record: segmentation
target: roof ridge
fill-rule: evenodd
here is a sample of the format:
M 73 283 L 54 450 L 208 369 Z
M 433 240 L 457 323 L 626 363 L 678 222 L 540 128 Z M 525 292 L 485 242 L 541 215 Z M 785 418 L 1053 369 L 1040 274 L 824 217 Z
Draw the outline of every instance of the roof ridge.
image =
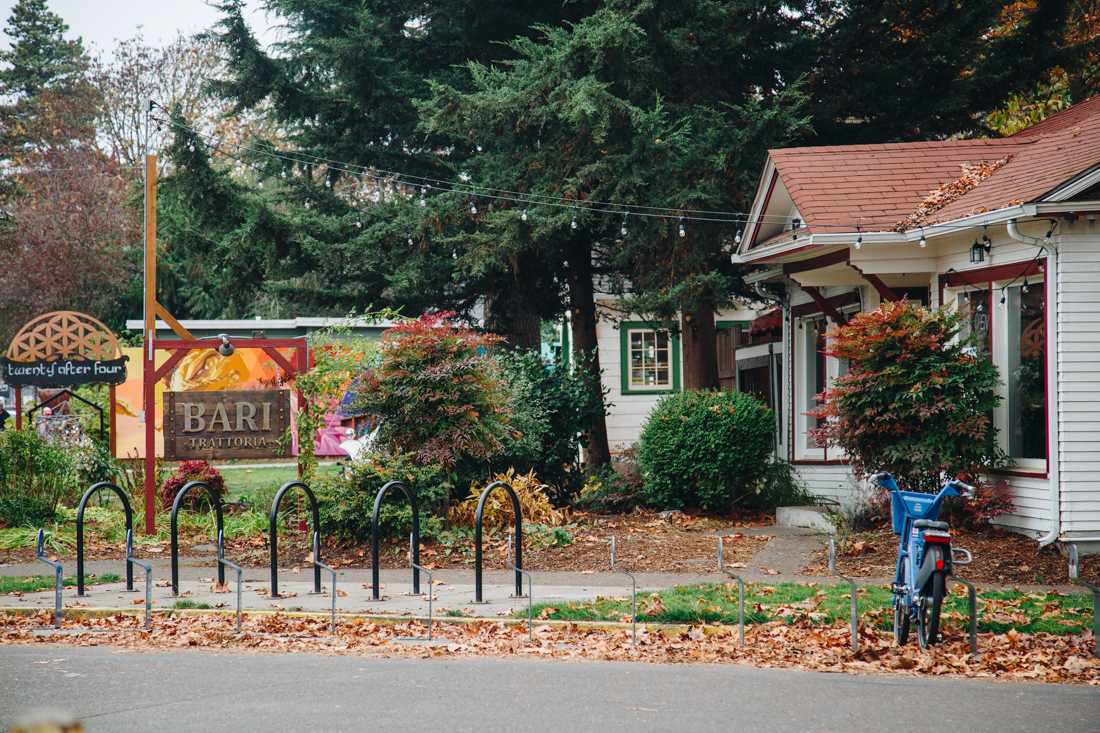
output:
M 804 146 L 768 149 L 769 155 L 805 154 L 840 153 L 862 152 L 876 150 L 935 149 L 949 147 L 984 147 L 1003 148 L 1034 144 L 1036 140 L 1026 138 L 1016 139 L 1012 137 L 999 138 L 943 139 L 945 140 L 855 144 L 839 145 Z
M 1094 115 L 1100 115 L 1100 93 L 1051 115 L 1034 124 L 1017 131 L 1004 139 L 1011 139 L 1026 140 L 1030 138 L 1060 133 L 1077 125 Z M 1092 109 L 1093 105 L 1097 108 L 1094 113 Z

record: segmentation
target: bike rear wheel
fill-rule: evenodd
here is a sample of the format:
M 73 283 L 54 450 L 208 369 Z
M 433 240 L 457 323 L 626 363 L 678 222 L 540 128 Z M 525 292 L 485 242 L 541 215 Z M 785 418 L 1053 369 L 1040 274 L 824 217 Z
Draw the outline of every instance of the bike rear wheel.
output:
M 939 623 L 946 582 L 943 572 L 934 572 L 930 580 L 931 593 L 922 599 L 918 608 L 918 641 L 921 648 L 925 650 L 939 641 Z

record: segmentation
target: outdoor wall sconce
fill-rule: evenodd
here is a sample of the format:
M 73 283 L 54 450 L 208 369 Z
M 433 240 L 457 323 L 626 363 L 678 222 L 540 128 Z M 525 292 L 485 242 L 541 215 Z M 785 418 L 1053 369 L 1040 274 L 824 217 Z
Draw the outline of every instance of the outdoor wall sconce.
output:
M 986 254 L 991 251 L 991 243 L 987 240 L 980 243 L 976 238 L 970 250 L 970 262 L 973 264 L 982 264 L 985 260 Z
M 229 357 L 235 352 L 235 348 L 231 342 L 229 336 L 223 333 L 217 336 L 219 343 L 216 349 L 219 354 L 224 357 Z

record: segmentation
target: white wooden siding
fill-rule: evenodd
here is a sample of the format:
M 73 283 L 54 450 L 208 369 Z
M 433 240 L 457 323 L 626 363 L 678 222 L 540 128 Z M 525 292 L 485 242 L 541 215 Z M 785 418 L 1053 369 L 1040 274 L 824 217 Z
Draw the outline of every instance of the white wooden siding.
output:
M 1058 289 L 1058 358 L 1060 493 L 1061 535 L 1068 537 L 1100 537 L 1100 319 L 1100 228 L 1095 223 L 1077 222 L 1074 233 L 1059 238 Z
M 853 476 L 849 467 L 845 464 L 796 464 L 795 471 L 804 488 L 812 495 L 833 500 L 847 507 L 857 504 L 864 498 L 865 492 Z
M 609 447 L 612 453 L 620 453 L 638 442 L 643 425 L 662 394 L 622 394 L 622 373 L 620 332 L 617 321 L 638 321 L 646 319 L 634 314 L 627 316 L 604 307 L 600 311 L 605 315 L 597 322 L 597 340 L 600 365 L 603 372 L 602 383 L 609 390 L 606 398 L 611 404 L 606 420 L 608 433 Z M 716 320 L 750 320 L 755 316 L 755 312 L 742 310 L 716 313 Z M 682 384 L 683 374 L 683 351 L 681 347 L 679 365 Z

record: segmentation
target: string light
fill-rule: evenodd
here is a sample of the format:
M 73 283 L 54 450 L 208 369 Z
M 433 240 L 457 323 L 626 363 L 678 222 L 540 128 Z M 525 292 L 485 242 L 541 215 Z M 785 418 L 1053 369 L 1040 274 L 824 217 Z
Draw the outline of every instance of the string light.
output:
M 575 231 L 578 229 L 578 224 L 576 216 L 576 207 L 574 207 L 572 218 L 570 225 L 571 229 Z
M 626 237 L 628 234 L 627 222 L 627 218 L 628 214 L 624 214 L 623 219 L 621 226 L 620 231 L 621 236 Z
M 680 238 L 686 237 L 686 230 L 683 216 L 681 216 L 679 220 L 678 227 L 678 234 Z
M 521 216 L 521 220 L 526 223 L 528 219 L 528 213 L 527 209 L 523 209 Z
M 422 186 L 420 189 L 419 206 L 422 208 L 426 207 L 426 187 Z
M 471 214 L 478 214 L 478 209 L 475 198 L 471 196 L 470 201 L 469 210 Z
M 740 245 L 742 241 L 743 235 L 743 229 L 738 228 L 735 235 L 735 244 Z
M 917 245 L 921 248 L 927 248 L 927 240 L 925 236 L 923 228 L 921 228 L 921 235 Z
M 1029 285 L 1028 280 L 1025 276 L 1022 286 L 1021 291 L 1024 295 L 1029 293 Z

